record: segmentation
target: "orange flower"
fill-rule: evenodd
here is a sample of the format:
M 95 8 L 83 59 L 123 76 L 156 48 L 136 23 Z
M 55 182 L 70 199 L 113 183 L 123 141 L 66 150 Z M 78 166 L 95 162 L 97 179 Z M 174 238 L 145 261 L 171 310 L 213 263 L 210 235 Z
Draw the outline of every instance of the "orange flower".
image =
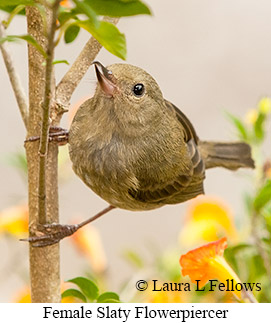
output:
M 75 245 L 83 255 L 87 257 L 89 261 L 94 272 L 101 273 L 105 270 L 107 266 L 107 262 L 105 252 L 102 243 L 100 235 L 98 231 L 94 226 L 90 225 L 83 227 L 71 236 Z
M 68 121 L 69 125 L 71 124 L 74 117 L 78 109 L 84 102 L 90 98 L 89 95 L 88 97 L 84 97 L 79 100 L 74 104 L 73 104 L 69 110 L 68 115 Z
M 198 287 L 201 288 L 210 280 L 217 279 L 222 283 L 226 285 L 228 280 L 232 280 L 234 286 L 242 284 L 240 280 L 236 274 L 228 264 L 223 256 L 225 248 L 227 247 L 227 242 L 225 237 L 221 239 L 210 243 L 190 251 L 186 254 L 181 256 L 180 260 L 180 264 L 182 268 L 182 276 L 188 275 L 193 283 L 197 283 L 197 280 L 199 280 Z M 240 288 L 234 288 L 233 293 L 240 301 L 241 297 L 241 291 L 236 290 Z
M 0 233 L 4 232 L 13 235 L 17 237 L 28 232 L 28 209 L 27 205 L 23 204 L 22 205 L 14 206 L 3 210 L 0 214 Z
M 206 241 L 213 241 L 219 238 L 224 235 L 226 235 L 232 239 L 233 241 L 237 240 L 237 234 L 236 229 L 234 225 L 233 217 L 229 208 L 225 203 L 221 201 L 217 198 L 205 196 L 200 196 L 192 201 L 189 208 L 185 222 L 183 228 L 180 233 L 179 240 L 181 245 L 192 246 L 199 242 Z
M 64 7 L 65 8 L 71 8 L 71 4 L 69 0 L 63 0 L 60 2 L 60 6 Z

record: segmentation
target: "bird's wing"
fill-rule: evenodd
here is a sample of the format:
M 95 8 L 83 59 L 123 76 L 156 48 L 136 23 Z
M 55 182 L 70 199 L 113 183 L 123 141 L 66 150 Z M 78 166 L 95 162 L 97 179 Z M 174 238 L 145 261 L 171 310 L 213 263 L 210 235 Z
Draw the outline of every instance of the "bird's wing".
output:
M 185 140 L 192 163 L 193 170 L 193 174 L 187 176 L 182 174 L 176 178 L 174 182 L 165 184 L 165 186 L 159 189 L 153 190 L 142 190 L 130 191 L 129 193 L 137 200 L 148 203 L 154 203 L 161 202 L 165 201 L 165 203 L 178 203 L 192 198 L 202 193 L 203 193 L 203 184 L 202 184 L 204 177 L 204 164 L 202 160 L 197 146 L 198 138 L 194 128 L 188 118 L 174 105 L 168 101 L 165 100 L 167 107 L 176 113 L 176 117 L 183 127 L 185 132 Z
M 193 126 L 189 120 L 182 111 L 178 109 L 175 105 L 170 102 L 166 100 L 165 101 L 165 102 L 168 108 L 174 111 L 178 120 L 182 125 L 184 129 L 185 133 L 185 141 L 187 145 L 192 162 L 193 168 L 193 176 L 199 176 L 203 175 L 205 170 L 204 168 L 204 164 L 199 152 L 197 144 L 198 142 L 198 137 L 195 130 Z
M 194 139 L 194 141 L 197 145 L 198 141 L 198 137 L 195 130 L 193 126 L 189 120 L 182 111 L 169 101 L 165 100 L 166 105 L 169 109 L 174 111 L 178 120 L 182 125 L 185 131 L 185 141 L 188 142 L 190 141 L 188 140 Z

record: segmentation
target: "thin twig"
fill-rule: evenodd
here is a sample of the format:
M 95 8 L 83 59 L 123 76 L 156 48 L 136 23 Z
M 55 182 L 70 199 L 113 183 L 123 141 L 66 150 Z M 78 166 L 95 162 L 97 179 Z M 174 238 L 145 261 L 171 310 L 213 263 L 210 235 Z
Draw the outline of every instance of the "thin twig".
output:
M 0 44 L 0 47 L 9 78 L 12 86 L 13 91 L 15 95 L 18 106 L 26 129 L 27 129 L 28 119 L 28 107 L 27 98 L 14 64 L 11 53 L 8 47 L 8 45 L 6 42 L 2 44 Z M 5 32 L 4 27 L 1 21 L 0 22 L 0 38 L 5 37 Z
M 39 219 L 39 223 L 44 224 L 47 222 L 46 211 L 46 169 L 47 153 L 49 133 L 49 123 L 50 110 L 52 102 L 52 90 L 53 70 L 54 46 L 55 48 L 54 39 L 56 30 L 57 14 L 60 0 L 56 0 L 52 7 L 52 15 L 50 28 L 48 34 L 47 56 L 46 60 L 45 79 L 45 86 L 44 97 L 42 106 L 43 110 L 42 117 L 42 122 L 40 139 L 39 156 L 39 197 L 38 201 Z
M 58 85 L 56 91 L 56 101 L 66 107 L 67 107 L 71 97 L 74 91 L 92 63 L 98 54 L 102 47 L 102 45 L 92 36 L 85 45 L 81 52 L 70 68 L 61 80 Z M 104 17 L 103 21 L 111 22 L 116 25 L 119 20 L 119 18 Z

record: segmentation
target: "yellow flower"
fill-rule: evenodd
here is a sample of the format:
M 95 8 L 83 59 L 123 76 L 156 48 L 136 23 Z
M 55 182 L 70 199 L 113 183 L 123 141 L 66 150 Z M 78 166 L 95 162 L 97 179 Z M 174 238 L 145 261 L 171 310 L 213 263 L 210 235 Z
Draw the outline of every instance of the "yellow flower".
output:
M 83 227 L 74 234 L 72 236 L 73 241 L 75 245 L 83 255 L 87 257 L 94 272 L 101 273 L 105 270 L 107 266 L 107 262 L 105 252 L 102 243 L 100 235 L 97 229 L 94 226 L 88 225 Z
M 252 109 L 248 110 L 248 111 L 245 116 L 245 123 L 248 125 L 254 125 L 258 117 L 259 113 L 257 109 Z
M 234 225 L 233 217 L 229 208 L 223 202 L 216 198 L 212 197 L 204 196 L 200 196 L 192 201 L 188 210 L 186 219 L 183 227 L 179 235 L 179 240 L 181 245 L 192 246 L 202 241 L 213 241 L 219 238 L 219 237 L 227 235 L 233 241 L 237 241 L 237 234 L 236 229 Z
M 14 206 L 3 210 L 0 214 L 0 233 L 4 232 L 13 235 L 17 237 L 28 232 L 28 209 L 27 205 L 23 204 L 22 205 Z
M 240 286 L 242 290 L 242 284 L 239 278 L 223 257 L 224 251 L 227 246 L 226 237 L 221 239 L 210 243 L 190 251 L 184 255 L 181 256 L 180 260 L 180 264 L 182 268 L 182 275 L 184 276 L 188 275 L 193 283 L 198 283 L 199 288 L 201 288 L 210 280 L 217 279 L 223 284 L 227 285 L 227 280 L 232 281 L 234 286 L 238 286 L 238 288 L 233 288 L 233 292 L 236 297 L 241 301 L 241 290 L 238 290 Z
M 17 292 L 15 297 L 14 298 L 14 302 L 17 303 L 31 303 L 31 297 L 30 288 L 29 286 L 25 286 Z
M 269 114 L 271 111 L 271 99 L 266 97 L 261 99 L 258 105 L 259 111 L 263 114 Z

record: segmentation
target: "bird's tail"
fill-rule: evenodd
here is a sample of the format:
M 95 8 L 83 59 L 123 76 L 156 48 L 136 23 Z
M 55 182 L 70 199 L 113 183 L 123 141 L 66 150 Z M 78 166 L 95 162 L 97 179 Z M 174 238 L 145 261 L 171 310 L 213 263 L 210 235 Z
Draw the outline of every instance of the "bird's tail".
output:
M 255 168 L 254 161 L 251 156 L 251 147 L 247 143 L 241 142 L 230 143 L 210 142 L 205 142 L 203 141 L 199 143 L 199 148 L 203 159 L 205 163 L 205 168 L 222 167 L 232 170 L 235 170 L 239 168 Z

